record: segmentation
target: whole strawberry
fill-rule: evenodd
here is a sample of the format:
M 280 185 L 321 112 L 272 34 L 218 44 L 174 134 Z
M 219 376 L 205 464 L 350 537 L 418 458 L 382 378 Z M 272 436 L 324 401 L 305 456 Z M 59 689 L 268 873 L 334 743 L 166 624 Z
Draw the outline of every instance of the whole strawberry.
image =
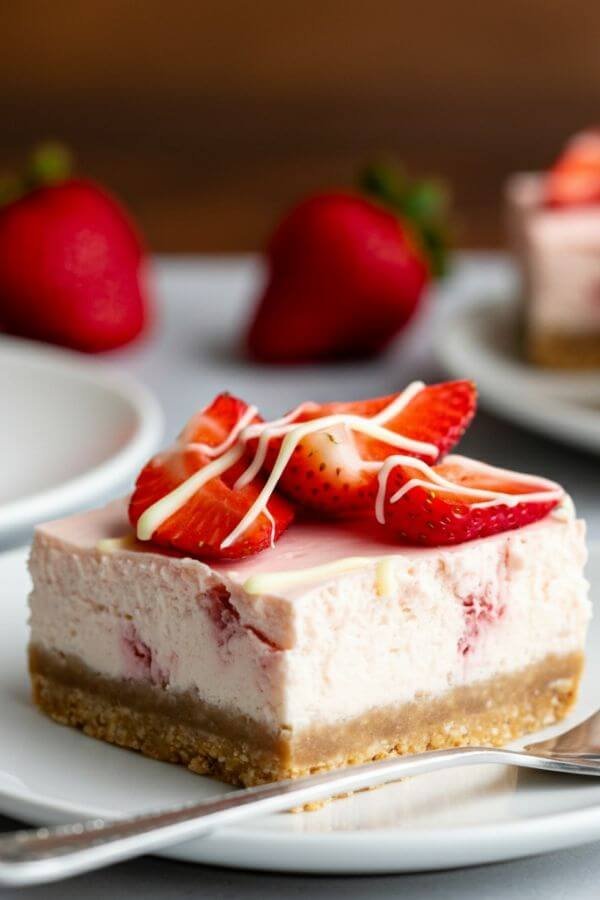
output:
M 247 338 L 249 352 L 257 359 L 271 362 L 323 360 L 371 355 L 383 349 L 413 316 L 432 274 L 440 274 L 444 260 L 443 220 L 444 198 L 439 188 L 427 182 L 410 182 L 403 174 L 385 167 L 368 168 L 361 181 L 363 193 L 344 191 L 322 193 L 306 199 L 288 213 L 276 229 L 267 248 L 268 279 Z
M 0 325 L 11 333 L 54 343 L 89 352 L 108 350 L 131 341 L 144 329 L 148 315 L 145 281 L 146 269 L 144 249 L 135 228 L 118 202 L 93 181 L 70 177 L 68 154 L 59 146 L 48 145 L 35 152 L 24 180 L 6 180 L 1 184 L 0 207 Z

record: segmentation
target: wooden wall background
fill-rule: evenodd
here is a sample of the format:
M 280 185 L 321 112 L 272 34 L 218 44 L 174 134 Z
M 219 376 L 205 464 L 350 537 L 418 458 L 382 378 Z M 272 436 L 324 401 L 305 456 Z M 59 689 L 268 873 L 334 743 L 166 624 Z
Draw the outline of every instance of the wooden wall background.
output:
M 428 4 L 398 0 L 307 0 L 293 3 L 286 0 L 195 0 L 82 0 L 78 1 L 4 0 L 0 5 L 0 117 L 0 165 L 17 159 L 29 143 L 47 135 L 64 137 L 76 148 L 82 167 L 110 184 L 132 206 L 156 251 L 226 251 L 259 247 L 279 210 L 304 191 L 350 180 L 356 164 L 376 151 L 396 151 L 418 171 L 439 171 L 454 183 L 463 244 L 485 246 L 501 241 L 499 190 L 506 173 L 514 168 L 547 164 L 568 132 L 600 119 L 600 4 L 591 0 L 429 0 Z

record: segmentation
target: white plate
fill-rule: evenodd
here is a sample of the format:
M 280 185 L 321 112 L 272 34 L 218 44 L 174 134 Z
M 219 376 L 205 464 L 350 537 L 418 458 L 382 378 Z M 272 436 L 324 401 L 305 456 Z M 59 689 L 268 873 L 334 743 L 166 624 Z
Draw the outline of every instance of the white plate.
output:
M 508 296 L 482 297 L 469 294 L 457 301 L 455 297 L 441 312 L 435 335 L 435 348 L 439 359 L 452 376 L 471 378 L 477 382 L 482 404 L 498 414 L 559 440 L 589 451 L 600 453 L 600 372 L 564 372 L 541 369 L 528 364 L 518 356 L 518 304 Z
M 600 839 L 600 780 L 526 772 L 495 765 L 436 773 L 331 803 L 315 813 L 271 815 L 173 848 L 163 855 L 193 862 L 259 869 L 316 873 L 389 873 L 472 865 L 541 853 Z M 30 704 L 25 660 L 27 575 L 23 550 L 0 555 L 0 582 L 3 586 L 0 654 L 0 810 L 32 823 L 62 823 L 78 817 L 100 814 L 119 815 L 220 794 L 224 786 L 178 767 L 156 762 L 97 741 L 48 720 Z M 600 705 L 600 618 L 592 626 L 588 664 L 580 703 L 565 725 L 573 725 Z M 589 574 L 594 585 L 596 610 L 600 604 L 600 544 L 591 553 Z M 540 734 L 545 736 L 564 728 L 565 724 Z
M 161 417 L 156 403 L 148 392 L 128 377 L 109 372 L 95 360 L 38 344 L 4 337 L 0 339 L 0 416 L 2 439 L 0 446 L 0 542 L 15 542 L 38 522 L 87 505 L 104 498 L 112 490 L 123 487 L 155 447 L 161 428 Z

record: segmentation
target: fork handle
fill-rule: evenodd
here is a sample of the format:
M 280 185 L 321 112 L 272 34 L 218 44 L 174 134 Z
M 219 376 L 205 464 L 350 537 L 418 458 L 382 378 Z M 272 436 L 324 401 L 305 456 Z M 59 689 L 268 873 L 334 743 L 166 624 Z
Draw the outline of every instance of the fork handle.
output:
M 472 747 L 427 752 L 410 756 L 393 758 L 290 780 L 230 792 L 218 798 L 112 821 L 102 818 L 66 825 L 12 832 L 0 837 L 0 885 L 22 886 L 54 881 L 96 869 L 204 835 L 213 830 L 257 815 L 275 812 L 349 792 L 444 768 L 486 763 L 503 763 L 580 774 L 600 774 L 600 762 L 591 773 L 587 763 L 539 757 L 522 752 Z

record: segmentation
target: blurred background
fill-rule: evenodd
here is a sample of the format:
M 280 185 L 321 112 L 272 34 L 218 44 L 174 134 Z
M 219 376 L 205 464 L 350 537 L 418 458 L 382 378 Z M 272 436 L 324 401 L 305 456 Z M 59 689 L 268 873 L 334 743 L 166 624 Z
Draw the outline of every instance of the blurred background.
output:
M 600 96 L 600 5 L 584 0 L 507 0 L 496 4 L 459 0 L 414 5 L 385 0 L 293 4 L 264 0 L 256 5 L 236 0 L 215 2 L 94 0 L 48 3 L 29 1 L 1 4 L 0 109 L 3 125 L 0 168 L 17 160 L 28 145 L 48 135 L 67 140 L 77 152 L 81 168 L 110 185 L 132 209 L 155 251 L 208 252 L 251 250 L 261 246 L 275 218 L 293 199 L 315 188 L 351 182 L 356 166 L 377 151 L 397 151 L 417 173 L 441 173 L 453 184 L 459 222 L 459 243 L 472 247 L 493 247 L 503 242 L 499 195 L 505 174 L 515 169 L 548 165 L 569 134 L 597 119 Z

